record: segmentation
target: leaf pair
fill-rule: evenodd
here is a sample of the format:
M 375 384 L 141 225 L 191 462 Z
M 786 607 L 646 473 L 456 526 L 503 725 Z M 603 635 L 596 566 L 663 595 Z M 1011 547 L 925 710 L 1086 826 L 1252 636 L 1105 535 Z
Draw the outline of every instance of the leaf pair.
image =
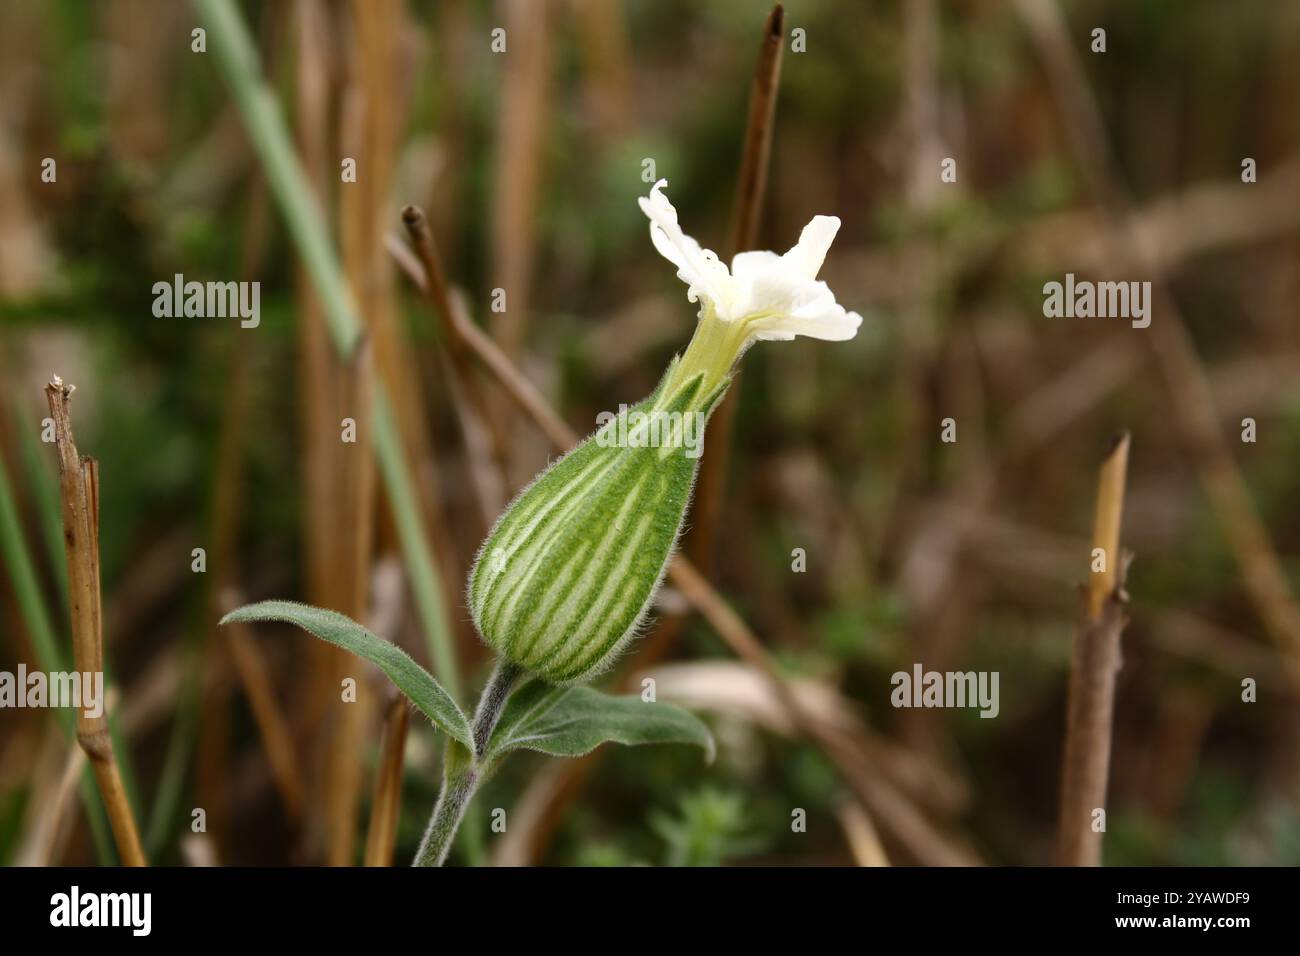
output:
M 712 761 L 715 746 L 710 732 L 697 717 L 670 704 L 645 702 L 637 697 L 613 697 L 586 687 L 557 687 L 533 678 L 514 692 L 489 742 L 486 758 L 492 762 L 515 749 L 528 749 L 556 756 L 581 756 L 607 741 L 629 745 L 676 742 L 701 746 Z M 409 699 L 440 729 L 472 751 L 470 724 L 463 711 L 441 685 L 405 652 L 340 613 L 294 602 L 272 600 L 242 607 L 224 616 L 220 623 L 273 621 L 293 624 L 378 666 Z

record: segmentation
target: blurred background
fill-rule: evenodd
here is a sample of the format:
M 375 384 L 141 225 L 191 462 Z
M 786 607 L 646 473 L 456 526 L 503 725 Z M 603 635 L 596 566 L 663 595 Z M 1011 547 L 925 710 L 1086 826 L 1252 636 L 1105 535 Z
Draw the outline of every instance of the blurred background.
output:
M 646 633 L 604 683 L 639 688 L 642 675 L 710 721 L 721 747 L 712 767 L 687 748 L 606 749 L 577 762 L 518 755 L 486 787 L 452 857 L 458 863 L 661 865 L 1047 864 L 1053 855 L 1069 667 L 1101 463 L 1117 430 L 1132 434 L 1123 542 L 1134 554 L 1116 702 L 1104 861 L 1109 864 L 1300 864 L 1300 508 L 1300 109 L 1300 3 L 1293 0 L 912 0 L 793 0 L 784 7 L 775 118 L 756 246 L 784 252 L 815 213 L 844 222 L 820 276 L 865 323 L 852 343 L 759 343 L 745 359 L 729 421 L 714 419 L 685 549 L 770 653 L 821 730 L 809 735 L 762 674 L 668 587 Z M 485 417 L 505 431 L 504 477 L 484 467 L 483 430 L 454 382 L 443 321 L 410 281 L 403 205 L 424 207 L 456 299 L 581 435 L 600 413 L 643 398 L 693 331 L 694 313 L 671 266 L 654 252 L 635 200 L 662 176 L 687 232 L 721 253 L 731 251 L 749 99 L 771 6 L 748 0 L 470 0 L 240 3 L 368 333 L 364 362 L 341 359 L 211 49 L 195 52 L 196 9 L 164 0 L 4 0 L 0 45 L 0 670 L 52 668 L 70 649 L 55 453 L 40 437 L 50 373 L 76 385 L 72 408 L 80 451 L 99 458 L 105 640 L 119 756 L 151 861 L 198 864 L 357 864 L 365 857 L 384 740 L 402 739 L 388 682 L 357 661 L 287 628 L 216 629 L 223 607 L 274 596 L 350 612 L 433 667 L 417 589 L 443 595 L 466 703 L 489 663 L 464 610 L 463 581 L 488 522 L 555 451 L 485 375 Z M 51 710 L 0 711 L 0 859 L 9 864 L 113 862 L 101 808 L 75 788 L 77 748 Z M 437 577 L 410 578 L 386 484 L 338 431 L 370 375 L 387 383 Z M 1042 286 L 1067 274 L 1155 284 L 1152 327 L 1134 330 L 1125 319 L 1044 318 Z M 925 669 L 999 671 L 1000 714 L 892 708 L 890 674 Z M 418 715 L 406 736 L 393 861 L 410 860 L 437 791 L 440 743 Z M 154 317 L 153 283 L 186 280 L 260 281 L 260 320 Z M 357 703 L 339 706 L 339 680 L 357 679 Z

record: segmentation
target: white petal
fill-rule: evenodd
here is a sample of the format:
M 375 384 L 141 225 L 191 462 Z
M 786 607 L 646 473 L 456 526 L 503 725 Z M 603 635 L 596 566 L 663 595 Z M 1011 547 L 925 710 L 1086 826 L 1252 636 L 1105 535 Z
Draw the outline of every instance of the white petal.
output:
M 751 251 L 739 253 L 733 258 L 731 266 L 731 274 L 736 281 L 741 284 L 752 282 L 759 276 L 778 266 L 782 261 L 782 256 L 770 251 Z
M 855 337 L 862 321 L 861 316 L 854 312 L 849 312 L 837 304 L 825 313 L 805 318 L 787 317 L 778 323 L 755 322 L 749 337 L 754 340 L 789 341 L 800 335 L 827 341 L 846 341 Z
M 776 282 L 756 284 L 753 302 L 757 304 L 766 298 L 769 313 L 749 322 L 749 338 L 761 340 L 789 340 L 800 335 L 831 341 L 841 341 L 854 338 L 863 319 L 856 313 L 847 311 L 837 303 L 833 293 L 823 281 L 780 285 Z
M 679 226 L 676 210 L 659 189 L 667 185 L 667 180 L 661 179 L 654 184 L 648 198 L 638 198 L 639 205 L 650 220 L 650 232 L 653 244 L 659 253 L 678 267 L 677 276 L 689 285 L 688 298 L 694 303 L 702 293 L 721 309 L 729 299 L 731 291 L 731 277 L 726 267 L 711 250 L 704 249 L 692 238 L 684 233 Z
M 839 217 L 829 216 L 815 216 L 802 230 L 798 243 L 785 254 L 784 258 L 789 265 L 803 277 L 810 280 L 815 279 L 823 264 L 826 254 L 838 231 L 841 223 Z
M 741 293 L 733 304 L 735 314 L 729 317 L 738 319 L 769 314 L 785 315 L 794 312 L 821 294 L 819 287 L 825 285 L 807 281 L 792 270 L 783 257 L 773 255 L 764 265 L 753 259 L 753 266 L 742 262 L 742 268 L 747 268 L 747 281 L 741 283 Z M 834 299 L 828 288 L 824 293 Z

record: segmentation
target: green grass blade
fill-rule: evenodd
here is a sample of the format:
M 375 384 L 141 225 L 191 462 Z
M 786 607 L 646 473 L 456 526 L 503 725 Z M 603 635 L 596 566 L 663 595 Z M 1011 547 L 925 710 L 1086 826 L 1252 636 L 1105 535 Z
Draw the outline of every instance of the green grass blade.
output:
M 216 63 L 232 93 L 271 190 L 323 307 L 332 340 L 341 357 L 350 356 L 361 332 L 353 299 L 328 238 L 328 227 L 311 192 L 272 93 L 262 79 L 257 53 L 236 5 L 232 0 L 193 0 L 208 30 L 210 47 Z M 450 619 L 394 418 L 383 382 L 376 381 L 373 408 L 372 439 L 380 473 L 395 515 L 404 557 L 436 672 L 453 697 L 460 699 L 461 685 Z

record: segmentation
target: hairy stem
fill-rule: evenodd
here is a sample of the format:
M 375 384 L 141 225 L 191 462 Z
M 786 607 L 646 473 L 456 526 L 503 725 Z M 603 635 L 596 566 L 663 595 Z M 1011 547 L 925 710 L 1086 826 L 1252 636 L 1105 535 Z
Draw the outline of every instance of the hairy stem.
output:
M 482 693 L 476 710 L 472 728 L 475 761 L 481 761 L 485 754 L 488 742 L 507 701 L 523 673 L 523 668 L 502 658 L 497 664 Z
M 478 773 L 466 748 L 456 740 L 448 740 L 443 786 L 416 856 L 415 865 L 421 867 L 437 867 L 444 863 L 467 807 L 479 783 Z
M 477 706 L 472 728 L 473 753 L 456 740 L 449 740 L 445 757 L 443 786 L 416 856 L 415 865 L 423 867 L 441 866 L 445 861 L 470 801 L 486 775 L 483 762 L 488 742 L 505 705 L 523 673 L 522 668 L 508 661 L 500 660 L 484 688 Z

